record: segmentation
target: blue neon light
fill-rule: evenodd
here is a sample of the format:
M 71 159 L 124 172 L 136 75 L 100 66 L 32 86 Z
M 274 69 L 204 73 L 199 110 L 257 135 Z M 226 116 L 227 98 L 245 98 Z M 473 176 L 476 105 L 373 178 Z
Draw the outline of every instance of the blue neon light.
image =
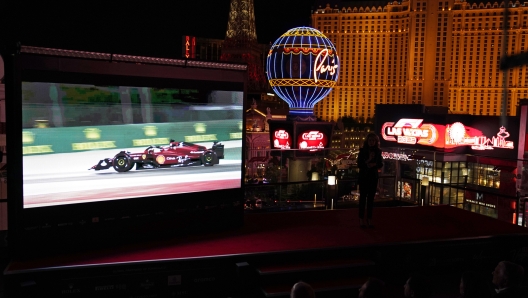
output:
M 276 40 L 271 48 L 266 61 L 267 75 L 269 82 L 276 94 L 290 106 L 290 114 L 313 114 L 313 108 L 315 104 L 327 96 L 337 82 L 339 74 L 339 59 L 335 46 L 326 36 L 316 29 L 308 27 L 298 27 L 289 30 Z

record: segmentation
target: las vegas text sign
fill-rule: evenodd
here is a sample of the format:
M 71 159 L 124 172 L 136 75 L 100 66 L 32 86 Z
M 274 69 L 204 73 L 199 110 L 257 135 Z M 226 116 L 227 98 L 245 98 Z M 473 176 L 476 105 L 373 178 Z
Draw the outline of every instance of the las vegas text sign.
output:
M 513 141 L 507 140 L 510 134 L 504 126 L 500 126 L 496 135 L 490 137 L 483 134 L 483 132 L 470 126 L 466 126 L 460 122 L 444 125 L 428 123 L 423 123 L 423 119 L 403 118 L 396 122 L 386 122 L 382 125 L 381 132 L 382 138 L 386 141 L 412 145 L 416 144 L 441 148 L 452 148 L 464 146 L 469 146 L 474 150 L 493 150 L 494 148 L 511 149 L 515 147 Z

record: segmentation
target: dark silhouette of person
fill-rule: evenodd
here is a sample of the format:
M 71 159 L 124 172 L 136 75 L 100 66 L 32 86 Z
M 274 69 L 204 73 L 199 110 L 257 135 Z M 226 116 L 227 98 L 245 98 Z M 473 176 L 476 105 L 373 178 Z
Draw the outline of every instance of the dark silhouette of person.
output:
M 404 297 L 421 298 L 426 298 L 430 297 L 432 293 L 431 288 L 431 284 L 428 278 L 422 275 L 411 275 L 406 282 L 404 286 Z
M 491 294 L 490 290 L 488 286 L 489 282 L 484 279 L 483 275 L 478 272 L 472 271 L 467 271 L 462 274 L 460 281 L 460 298 L 491 298 Z
M 358 298 L 380 298 L 384 297 L 384 294 L 385 284 L 382 280 L 372 277 L 365 282 L 359 290 Z
M 498 263 L 495 269 L 492 273 L 493 277 L 492 282 L 494 285 L 496 294 L 492 297 L 503 298 L 514 298 L 521 297 L 526 298 L 528 294 L 521 286 L 522 281 L 524 277 L 524 268 L 521 266 L 512 262 L 506 261 L 502 261 Z
M 359 169 L 358 183 L 360 192 L 359 205 L 359 212 L 360 226 L 365 227 L 364 221 L 365 205 L 367 210 L 367 223 L 369 227 L 373 227 L 372 223 L 373 205 L 375 195 L 378 183 L 378 170 L 383 167 L 383 160 L 379 143 L 379 137 L 374 133 L 369 133 L 366 138 L 364 143 L 358 155 L 357 162 Z
M 295 283 L 292 288 L 290 294 L 290 298 L 315 298 L 315 292 L 313 288 L 307 283 L 302 281 L 298 281 L 300 282 Z

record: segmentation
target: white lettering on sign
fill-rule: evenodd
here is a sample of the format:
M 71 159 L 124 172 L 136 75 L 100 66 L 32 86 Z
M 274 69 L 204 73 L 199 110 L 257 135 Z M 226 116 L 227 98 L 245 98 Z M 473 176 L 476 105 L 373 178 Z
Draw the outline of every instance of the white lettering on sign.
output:
M 417 140 L 416 137 L 398 136 L 397 142 L 399 143 L 410 144 L 416 144 Z
M 328 71 L 330 75 L 334 75 L 338 67 L 339 66 L 335 64 L 335 59 L 331 59 L 331 64 L 327 62 L 324 66 L 326 58 L 330 55 L 328 53 L 328 49 L 323 49 L 317 56 L 315 61 L 315 65 L 313 73 L 315 82 L 319 81 L 318 80 L 318 73 L 320 74 L 324 73 Z
M 277 130 L 275 133 L 275 137 L 278 139 L 286 139 L 286 141 L 289 137 L 289 135 L 287 131 L 283 130 Z
M 311 131 L 308 133 L 303 133 L 302 137 L 304 141 L 305 140 L 319 140 L 323 139 L 324 136 L 323 133 L 322 133 L 318 131 Z
M 496 205 L 491 204 L 482 202 L 480 201 L 476 201 L 468 199 L 466 199 L 466 202 L 479 205 L 495 209 L 496 207 Z
M 382 151 L 382 155 L 383 159 L 401 160 L 405 161 L 409 160 L 408 155 L 404 154 L 397 153 L 383 152 Z
M 505 140 L 511 135 L 507 132 L 505 127 L 501 126 L 498 133 L 496 137 L 488 138 L 486 136 L 474 137 L 470 140 L 472 141 L 471 148 L 475 150 L 493 150 L 493 148 L 514 149 L 514 145 L 513 141 Z
M 418 160 L 416 161 L 417 165 L 422 165 L 426 167 L 432 167 L 433 165 L 433 161 L 425 160 Z
M 432 145 L 438 140 L 438 132 L 433 124 L 423 124 L 423 119 L 415 119 L 403 118 L 396 122 L 387 122 L 383 124 L 381 133 L 384 140 L 391 141 L 395 141 L 399 143 L 410 144 Z

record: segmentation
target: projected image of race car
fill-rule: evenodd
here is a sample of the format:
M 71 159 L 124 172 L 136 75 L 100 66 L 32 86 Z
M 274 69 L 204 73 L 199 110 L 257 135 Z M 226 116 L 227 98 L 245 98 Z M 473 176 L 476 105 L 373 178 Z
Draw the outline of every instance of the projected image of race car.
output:
M 212 166 L 219 163 L 219 159 L 224 159 L 224 145 L 218 142 L 214 142 L 212 147 L 208 149 L 204 146 L 186 142 L 178 142 L 171 140 L 169 146 L 149 146 L 143 152 L 137 153 L 122 151 L 117 154 L 112 158 L 106 158 L 99 161 L 99 163 L 90 168 L 97 171 L 108 169 L 112 167 L 119 172 L 127 172 L 136 166 L 136 170 L 146 169 L 165 168 L 191 166 Z

